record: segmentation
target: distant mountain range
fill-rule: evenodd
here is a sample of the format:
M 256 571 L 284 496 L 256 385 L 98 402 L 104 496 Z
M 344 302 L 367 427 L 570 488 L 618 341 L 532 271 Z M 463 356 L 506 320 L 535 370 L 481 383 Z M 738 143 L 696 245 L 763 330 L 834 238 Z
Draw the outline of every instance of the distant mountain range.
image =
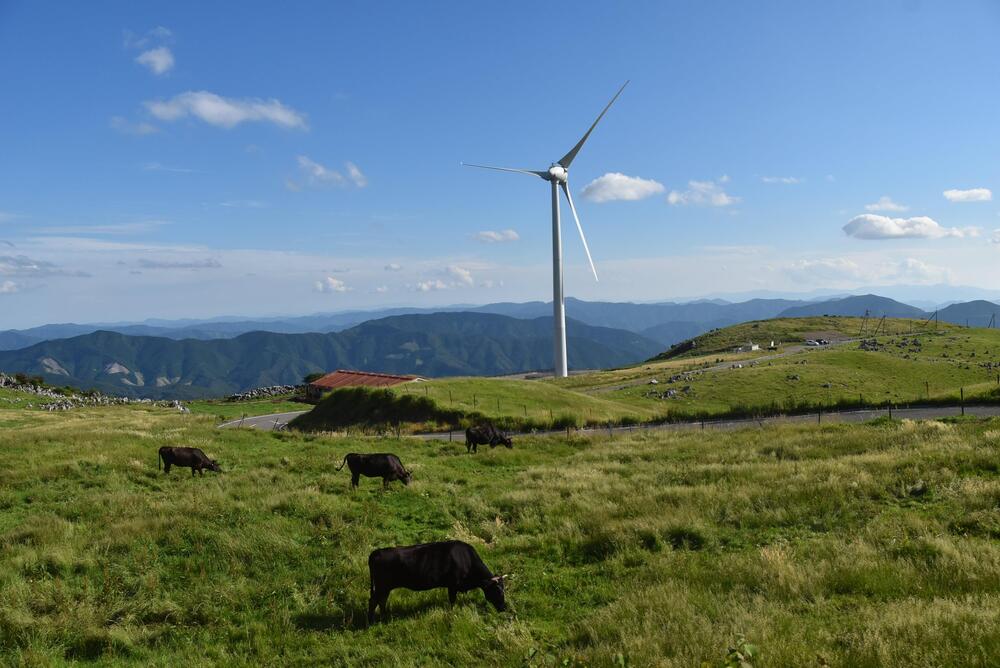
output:
M 921 309 L 887 298 L 869 294 L 791 307 L 781 312 L 780 317 L 804 317 L 828 315 L 835 316 L 862 316 L 868 313 L 874 317 L 913 318 L 925 318 L 929 315 Z
M 567 300 L 567 316 L 590 325 L 627 330 L 659 342 L 666 347 L 713 329 L 748 321 L 782 317 L 802 317 L 812 315 L 863 316 L 866 311 L 875 316 L 928 318 L 933 312 L 874 294 L 813 301 L 782 299 L 755 299 L 734 303 L 719 299 L 677 303 L 670 302 L 647 304 L 584 301 L 571 298 Z M 189 339 L 208 340 L 232 338 L 254 331 L 292 334 L 339 332 L 367 321 L 402 315 L 467 312 L 496 314 L 522 319 L 551 316 L 551 303 L 537 301 L 522 303 L 501 302 L 479 306 L 457 306 L 434 309 L 395 308 L 372 311 L 354 311 L 287 318 L 192 320 L 149 320 L 144 323 L 116 324 L 51 324 L 29 329 L 0 331 L 0 351 L 21 349 L 43 341 L 79 336 L 99 331 L 110 331 L 133 336 L 150 336 L 181 340 Z M 1000 306 L 989 301 L 978 300 L 952 304 L 938 312 L 941 321 L 984 327 L 988 325 Z
M 0 370 L 43 375 L 49 383 L 136 397 L 189 399 L 227 394 L 259 386 L 298 383 L 308 373 L 344 368 L 435 376 L 460 375 L 499 375 L 552 368 L 552 317 L 521 319 L 486 313 L 456 312 L 397 316 L 372 320 L 341 332 L 291 334 L 256 331 L 225 339 L 204 340 L 125 335 L 119 332 L 99 331 L 74 337 L 41 342 L 19 350 L 0 352 Z M 570 319 L 567 324 L 569 358 L 574 368 L 603 368 L 620 366 L 648 359 L 662 350 L 662 344 L 630 331 L 592 326 Z

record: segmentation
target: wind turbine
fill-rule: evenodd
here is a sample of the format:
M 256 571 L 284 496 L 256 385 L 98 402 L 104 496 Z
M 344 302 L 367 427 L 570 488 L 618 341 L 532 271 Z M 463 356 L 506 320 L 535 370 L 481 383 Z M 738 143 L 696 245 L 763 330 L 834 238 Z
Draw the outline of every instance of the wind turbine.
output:
M 568 185 L 568 172 L 571 164 L 598 123 L 628 84 L 626 81 L 575 146 L 564 156 L 544 171 L 540 171 L 465 163 L 461 163 L 465 166 L 533 175 L 551 183 L 553 275 L 554 356 L 554 376 L 559 377 L 566 377 L 568 373 L 566 345 L 564 290 L 562 255 L 562 246 L 558 189 L 561 188 L 568 202 L 581 238 L 585 251 L 596 282 L 598 277 L 581 224 L 574 205 Z

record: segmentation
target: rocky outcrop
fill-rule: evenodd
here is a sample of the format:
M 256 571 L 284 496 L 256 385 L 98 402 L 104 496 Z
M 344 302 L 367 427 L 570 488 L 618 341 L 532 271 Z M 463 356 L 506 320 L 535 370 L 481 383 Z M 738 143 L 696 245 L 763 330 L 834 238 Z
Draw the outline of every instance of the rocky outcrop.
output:
M 170 408 L 183 412 L 191 412 L 178 400 L 163 401 L 156 401 L 149 399 L 135 399 L 127 397 L 110 396 L 99 393 L 86 394 L 62 393 L 40 385 L 20 382 L 14 377 L 0 372 L 0 387 L 32 395 L 48 401 L 37 406 L 40 410 L 53 411 L 62 411 L 84 406 L 104 406 L 137 404 Z M 35 403 L 26 403 L 24 407 L 29 408 L 35 408 Z
M 228 396 L 227 401 L 234 402 L 256 400 L 300 392 L 306 386 L 300 385 L 276 385 L 271 386 L 255 388 Z

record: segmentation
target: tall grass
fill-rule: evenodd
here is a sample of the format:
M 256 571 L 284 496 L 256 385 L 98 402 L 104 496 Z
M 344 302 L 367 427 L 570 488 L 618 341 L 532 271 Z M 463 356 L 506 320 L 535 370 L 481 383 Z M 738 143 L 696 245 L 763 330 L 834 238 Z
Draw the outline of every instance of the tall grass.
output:
M 519 439 L 514 449 L 485 450 L 472 457 L 458 444 L 388 439 L 337 439 L 298 434 L 216 430 L 210 417 L 181 416 L 154 409 L 116 408 L 56 414 L 3 411 L 27 423 L 0 431 L 0 663 L 42 665 L 91 660 L 120 665 L 667 665 L 722 665 L 729 648 L 744 639 L 760 648 L 753 665 L 947 666 L 994 665 L 1000 645 L 1000 421 L 768 427 L 726 432 Z M 392 620 L 366 628 L 367 554 L 375 547 L 457 537 L 473 544 L 493 570 L 511 574 L 508 613 L 494 613 L 477 591 L 463 595 L 451 610 L 444 592 L 394 592 Z M 414 474 L 413 484 L 384 492 L 369 479 L 351 493 L 347 474 L 332 469 L 346 451 L 396 451 Z M 225 473 L 196 478 L 176 469 L 168 477 L 156 469 L 156 449 L 165 444 L 198 446 L 220 461 Z

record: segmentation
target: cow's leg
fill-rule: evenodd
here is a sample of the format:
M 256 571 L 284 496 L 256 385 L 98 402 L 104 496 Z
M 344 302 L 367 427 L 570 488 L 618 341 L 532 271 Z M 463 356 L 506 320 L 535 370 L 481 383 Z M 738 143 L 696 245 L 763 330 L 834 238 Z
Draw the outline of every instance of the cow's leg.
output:
M 164 461 L 164 471 L 165 475 L 170 473 L 171 464 L 172 463 Z
M 192 466 L 191 468 L 191 472 L 193 478 L 194 477 L 196 473 L 196 467 Z
M 453 587 L 449 587 L 448 590 L 449 601 L 451 606 L 455 605 L 457 598 L 457 589 Z
M 375 614 L 376 608 L 378 604 L 378 600 L 375 589 L 373 587 L 370 591 L 370 596 L 368 608 L 368 623 L 370 624 L 374 623 L 375 619 Z
M 389 487 L 390 479 L 386 477 L 382 477 L 383 485 L 383 490 L 388 490 Z
M 352 477 L 351 484 L 352 488 L 357 488 L 359 483 L 359 474 L 353 473 L 352 472 Z
M 381 609 L 381 614 L 383 619 L 387 619 L 389 615 L 389 609 L 388 605 L 389 591 L 385 591 L 387 592 L 382 593 L 378 601 L 378 605 Z

